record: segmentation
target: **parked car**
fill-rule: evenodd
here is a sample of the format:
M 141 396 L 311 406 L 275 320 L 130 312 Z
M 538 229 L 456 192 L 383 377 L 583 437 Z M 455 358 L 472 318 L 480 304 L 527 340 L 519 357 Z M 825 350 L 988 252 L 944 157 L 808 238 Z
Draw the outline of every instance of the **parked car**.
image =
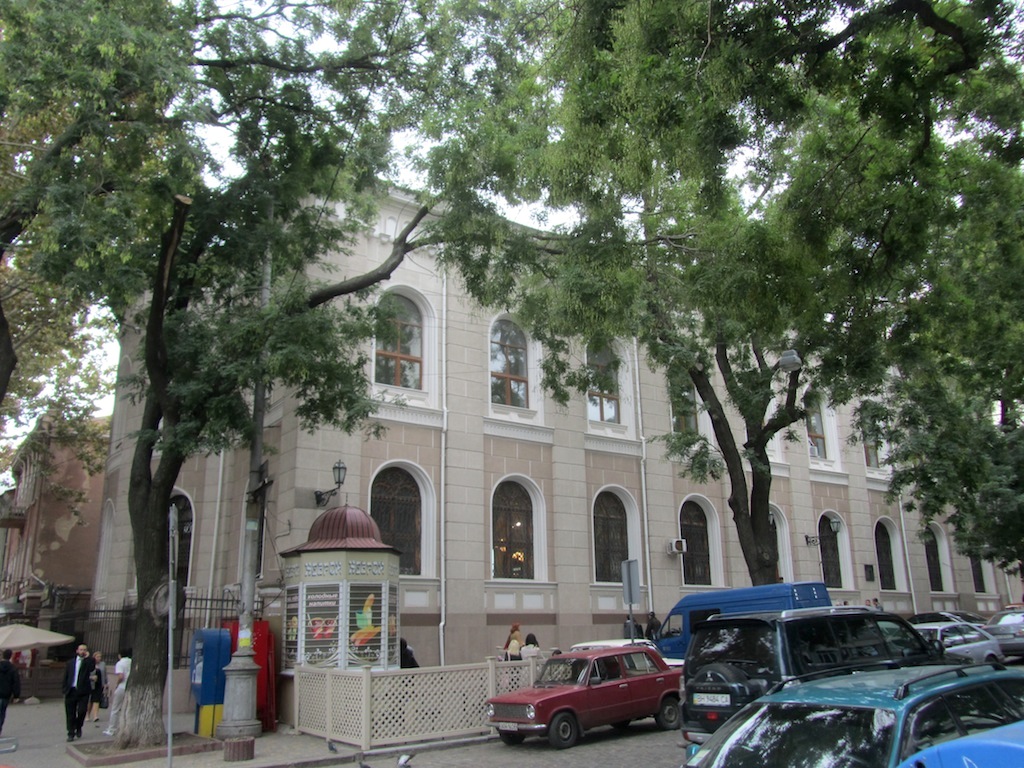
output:
M 767 766 L 844 766 L 864 768 L 891 768 L 926 748 L 977 732 L 1024 720 L 1024 670 L 1006 668 L 999 664 L 953 665 L 945 664 L 870 671 L 830 670 L 824 677 L 780 684 L 780 689 L 745 707 L 702 745 L 689 746 L 687 768 L 763 768 Z
M 953 610 L 955 611 L 942 611 L 928 612 L 915 614 L 908 619 L 909 622 L 916 625 L 918 624 L 946 622 L 952 621 L 957 622 L 963 622 L 979 626 L 983 626 L 987 624 L 987 620 L 978 614 L 967 611 Z
M 1018 609 L 1011 609 L 1002 611 L 992 616 L 984 629 L 998 640 L 1005 656 L 1024 656 L 1024 610 Z
M 833 606 L 736 615 L 718 615 L 696 625 L 684 664 L 683 736 L 690 741 L 699 742 L 704 740 L 742 707 L 764 694 L 772 685 L 792 677 L 840 667 L 864 667 L 886 662 L 905 665 L 933 662 L 942 657 L 941 645 L 927 643 L 909 623 L 897 615 L 861 607 Z
M 607 648 L 637 646 L 648 648 L 661 655 L 657 645 L 653 642 L 645 638 L 625 639 L 612 638 L 612 639 L 586 641 L 574 644 L 570 647 L 570 651 L 588 650 L 600 648 Z M 683 659 L 668 658 L 663 656 L 662 657 L 668 666 L 681 668 L 684 663 Z
M 915 754 L 899 765 L 898 768 L 964 768 L 968 766 L 1015 766 L 1024 765 L 1024 722 L 1018 722 L 949 741 L 926 749 Z
M 487 699 L 486 708 L 487 723 L 496 729 L 501 740 L 508 745 L 520 744 L 528 735 L 547 736 L 549 743 L 556 748 L 566 748 L 574 745 L 584 731 L 603 725 L 627 726 L 631 721 L 653 716 L 660 728 L 667 730 L 679 728 L 679 701 L 680 671 L 669 667 L 657 652 L 641 645 L 571 652 L 551 657 L 544 664 L 533 686 Z
M 947 656 L 973 662 L 1003 662 L 1005 658 L 998 640 L 981 628 L 965 622 L 917 623 L 914 628 L 927 640 L 934 640 L 940 642 L 944 648 Z

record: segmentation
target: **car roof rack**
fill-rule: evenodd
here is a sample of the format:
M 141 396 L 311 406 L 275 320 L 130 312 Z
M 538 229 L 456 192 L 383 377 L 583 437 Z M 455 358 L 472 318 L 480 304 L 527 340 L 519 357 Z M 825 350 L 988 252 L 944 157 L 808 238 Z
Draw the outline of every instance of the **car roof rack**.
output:
M 902 683 L 895 691 L 894 698 L 900 700 L 906 697 L 910 692 L 911 687 L 937 677 L 948 675 L 953 675 L 958 678 L 969 677 L 971 669 L 978 673 L 983 669 L 988 668 L 996 671 L 1008 669 L 1004 664 L 997 662 L 983 662 L 975 664 L 964 665 L 933 671 Z

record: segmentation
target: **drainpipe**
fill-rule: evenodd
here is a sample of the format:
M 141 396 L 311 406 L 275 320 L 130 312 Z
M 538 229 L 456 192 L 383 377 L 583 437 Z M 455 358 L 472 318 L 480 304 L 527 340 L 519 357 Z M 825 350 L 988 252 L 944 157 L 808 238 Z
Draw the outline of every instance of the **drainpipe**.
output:
M 217 494 L 215 505 L 215 514 L 213 536 L 209 569 L 209 574 L 207 594 L 208 598 L 204 622 L 205 627 L 211 627 L 211 614 L 214 583 L 215 567 L 219 545 L 219 532 L 223 499 L 224 468 L 225 462 L 224 450 L 220 450 L 218 461 L 218 471 Z
M 634 383 L 636 402 L 637 425 L 641 446 L 640 477 L 640 501 L 643 531 L 642 539 L 646 566 L 646 579 L 648 586 L 648 611 L 655 611 L 654 590 L 651 558 L 648 495 L 646 475 L 647 469 L 647 446 L 644 428 L 641 398 L 640 373 L 640 357 L 638 341 L 635 337 L 633 341 L 635 362 Z
M 447 614 L 446 587 L 447 560 L 446 555 L 447 548 L 446 543 L 447 530 L 446 521 L 446 484 L 448 417 L 449 413 L 447 395 L 447 315 L 448 289 L 447 274 L 442 277 L 441 351 L 440 392 L 442 411 L 442 425 L 441 432 L 438 503 L 439 507 L 440 570 L 439 595 L 440 621 L 438 629 L 438 646 L 440 650 L 440 664 L 444 667 L 446 655 L 445 635 Z
M 897 501 L 898 501 L 903 538 L 904 551 L 905 557 L 905 573 L 908 577 L 912 601 L 913 613 L 919 613 L 916 592 L 912 572 L 910 568 L 910 559 L 908 539 L 905 517 L 904 506 L 901 495 L 899 495 Z

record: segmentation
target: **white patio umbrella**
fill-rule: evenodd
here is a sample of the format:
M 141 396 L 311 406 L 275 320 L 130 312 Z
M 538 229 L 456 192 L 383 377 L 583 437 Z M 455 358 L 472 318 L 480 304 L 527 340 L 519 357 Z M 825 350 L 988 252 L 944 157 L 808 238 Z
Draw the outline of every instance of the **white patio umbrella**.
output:
M 9 649 L 13 651 L 24 650 L 60 645 L 73 642 L 75 637 L 22 624 L 10 624 L 0 628 L 0 649 Z

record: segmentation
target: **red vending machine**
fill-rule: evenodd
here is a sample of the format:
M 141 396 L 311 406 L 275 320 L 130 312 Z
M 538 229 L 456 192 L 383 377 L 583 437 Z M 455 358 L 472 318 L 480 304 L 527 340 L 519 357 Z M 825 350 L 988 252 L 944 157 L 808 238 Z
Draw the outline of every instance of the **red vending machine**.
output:
M 266 620 L 255 620 L 253 623 L 252 646 L 255 662 L 259 667 L 257 678 L 256 718 L 261 721 L 263 732 L 276 731 L 276 660 L 275 639 Z M 237 649 L 239 624 L 237 620 L 223 622 L 222 627 L 230 631 L 232 655 Z

